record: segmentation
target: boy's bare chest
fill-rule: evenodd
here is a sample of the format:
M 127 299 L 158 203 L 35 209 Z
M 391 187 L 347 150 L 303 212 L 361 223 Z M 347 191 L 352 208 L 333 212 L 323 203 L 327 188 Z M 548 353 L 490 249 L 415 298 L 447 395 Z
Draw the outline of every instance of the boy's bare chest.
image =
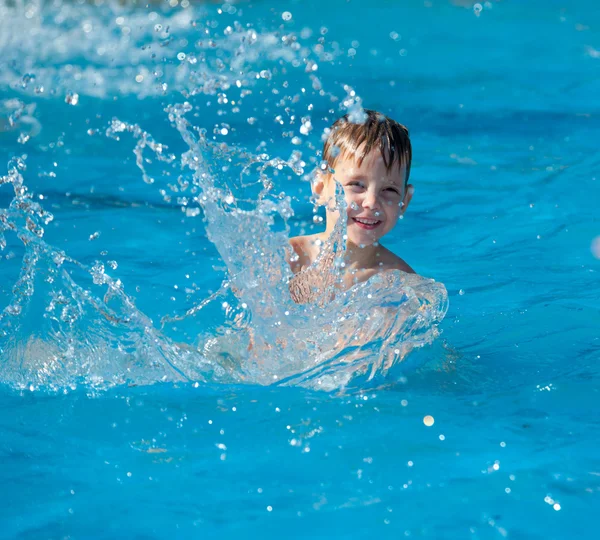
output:
M 305 268 L 293 276 L 289 283 L 289 289 L 293 300 L 297 303 L 307 303 L 316 301 L 334 296 L 337 291 L 350 289 L 352 286 L 365 281 L 377 273 L 376 269 L 341 269 L 341 271 L 336 271 L 332 265 L 322 265 Z

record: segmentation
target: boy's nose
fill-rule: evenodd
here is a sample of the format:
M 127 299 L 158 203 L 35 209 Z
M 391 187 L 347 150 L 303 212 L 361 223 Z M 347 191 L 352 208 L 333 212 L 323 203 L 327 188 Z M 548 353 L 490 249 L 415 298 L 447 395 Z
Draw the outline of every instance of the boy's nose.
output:
M 372 192 L 367 191 L 363 200 L 363 206 L 364 208 L 368 208 L 373 210 L 379 208 L 379 203 L 376 194 Z

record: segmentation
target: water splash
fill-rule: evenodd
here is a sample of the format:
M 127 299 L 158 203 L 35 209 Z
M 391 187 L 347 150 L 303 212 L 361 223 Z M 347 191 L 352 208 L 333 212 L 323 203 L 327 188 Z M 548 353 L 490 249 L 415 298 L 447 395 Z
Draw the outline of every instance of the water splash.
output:
M 146 384 L 159 381 L 204 380 L 204 375 L 213 369 L 199 355 L 174 345 L 154 328 L 151 320 L 138 310 L 129 296 L 125 293 L 121 282 L 110 277 L 100 262 L 89 267 L 69 257 L 64 252 L 54 249 L 43 240 L 44 226 L 54 218 L 36 202 L 24 184 L 22 175 L 26 168 L 23 158 L 15 158 L 9 164 L 8 174 L 0 178 L 0 185 L 13 187 L 14 196 L 8 209 L 0 210 L 0 231 L 3 240 L 0 246 L 3 251 L 8 249 L 5 233 L 14 233 L 24 248 L 20 273 L 11 290 L 10 301 L 0 315 L 0 379 L 18 388 L 35 389 L 39 387 L 54 389 L 74 388 L 78 384 L 101 388 L 118 384 Z
M 212 6 L 191 5 L 187 2 L 174 8 L 156 3 L 144 9 L 123 2 L 111 1 L 74 4 L 70 1 L 54 0 L 51 6 L 41 0 L 16 0 L 0 3 L 0 48 L 5 68 L 0 75 L 0 85 L 20 93 L 41 98 L 83 96 L 100 98 L 131 95 L 141 97 L 160 96 L 173 92 L 183 93 L 187 96 L 198 94 L 213 94 L 233 88 L 253 86 L 258 81 L 272 78 L 274 70 L 283 63 L 293 68 L 305 67 L 312 72 L 318 58 L 331 61 L 340 51 L 322 46 L 316 54 L 304 41 L 302 35 L 310 35 L 307 29 L 298 32 L 264 28 L 243 19 L 243 8 L 226 2 L 218 10 Z M 27 28 L 28 40 L 23 39 L 22 28 Z
M 192 108 L 189 103 L 169 108 L 169 117 L 190 149 L 182 156 L 182 166 L 192 171 L 191 183 L 197 188 L 196 203 L 202 208 L 208 237 L 216 247 L 228 270 L 227 299 L 219 298 L 235 323 L 226 334 L 229 342 L 237 340 L 238 366 L 245 380 L 262 383 L 303 384 L 331 389 L 345 385 L 357 374 L 371 376 L 386 371 L 414 348 L 430 342 L 437 334 L 436 326 L 444 316 L 447 306 L 447 296 L 443 286 L 428 279 L 398 271 L 384 272 L 346 291 L 341 291 L 342 265 L 345 253 L 345 221 L 340 219 L 330 239 L 322 248 L 320 256 L 306 273 L 318 273 L 317 295 L 304 295 L 308 300 L 301 304 L 295 302 L 290 286 L 297 276 L 292 275 L 286 256 L 289 252 L 289 228 L 286 222 L 294 215 L 289 197 L 272 196 L 273 183 L 267 181 L 267 168 L 294 167 L 294 163 L 281 160 L 267 160 L 265 156 L 251 156 L 246 150 L 239 156 L 239 152 L 222 144 L 212 144 L 185 119 Z M 262 165 L 255 181 L 263 187 L 258 197 L 241 209 L 226 176 L 214 164 L 225 160 L 232 162 L 237 158 Z M 336 201 L 341 213 L 345 215 L 345 203 L 340 189 Z M 277 219 L 285 224 L 278 232 L 273 229 Z
M 26 159 L 14 158 L 0 181 L 0 189 L 12 189 L 10 204 L 0 211 L 0 245 L 8 272 L 17 272 L 0 318 L 0 380 L 17 388 L 65 390 L 81 385 L 89 388 L 185 381 L 299 385 L 330 390 L 343 387 L 358 375 L 368 379 L 385 372 L 414 348 L 432 342 L 448 305 L 444 287 L 435 281 L 397 271 L 384 272 L 345 291 L 339 288 L 345 248 L 345 224 L 342 219 L 315 264 L 299 277 L 292 274 L 288 262 L 292 199 L 278 187 L 279 172 L 308 180 L 319 159 L 310 138 L 320 120 L 313 117 L 314 104 L 360 121 L 363 102 L 353 89 L 344 85 L 345 99 L 325 90 L 316 73 L 319 62 L 331 62 L 339 52 L 336 44 L 309 48 L 301 42 L 309 33 L 257 28 L 235 20 L 219 24 L 205 8 L 169 12 L 126 9 L 111 3 L 99 7 L 59 4 L 55 17 L 34 2 L 21 13 L 2 5 L 0 50 L 9 51 L 16 36 L 6 23 L 24 17 L 47 48 L 32 48 L 10 62 L 10 68 L 0 76 L 0 85 L 21 96 L 5 102 L 4 131 L 15 129 L 23 136 L 39 133 L 40 122 L 34 118 L 36 104 L 25 100 L 58 98 L 64 107 L 81 107 L 81 96 L 102 98 L 108 95 L 175 95 L 164 111 L 184 151 L 171 150 L 139 125 L 113 117 L 104 133 L 117 145 L 131 145 L 144 182 L 166 201 L 180 206 L 187 220 L 203 219 L 208 238 L 215 246 L 228 271 L 220 290 L 179 315 L 164 317 L 160 326 L 139 310 L 119 280 L 111 277 L 101 261 L 88 266 L 44 242 L 44 228 L 53 218 L 25 186 Z M 288 159 L 270 156 L 263 140 L 254 153 L 233 143 L 230 137 L 238 114 L 248 118 L 248 129 L 257 129 L 268 116 L 295 147 Z M 169 337 L 171 327 L 182 322 L 198 326 L 195 343 L 176 343 Z M 216 96 L 221 121 L 211 128 L 203 120 L 207 96 Z M 216 331 L 201 328 L 202 313 L 218 305 L 222 318 Z M 256 112 L 257 96 L 267 89 L 264 112 Z M 344 199 L 338 191 L 336 203 L 344 216 Z M 320 287 L 311 285 L 310 273 L 319 274 Z M 178 182 L 165 182 L 175 169 Z M 226 4 L 232 18 L 237 8 Z

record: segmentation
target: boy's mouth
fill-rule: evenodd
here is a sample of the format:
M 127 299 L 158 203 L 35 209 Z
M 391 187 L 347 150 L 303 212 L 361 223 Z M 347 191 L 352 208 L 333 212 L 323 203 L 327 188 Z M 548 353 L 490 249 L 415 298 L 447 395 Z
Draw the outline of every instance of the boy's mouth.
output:
M 359 227 L 368 230 L 372 230 L 378 227 L 382 222 L 382 221 L 374 219 L 370 219 L 357 217 L 352 219 Z

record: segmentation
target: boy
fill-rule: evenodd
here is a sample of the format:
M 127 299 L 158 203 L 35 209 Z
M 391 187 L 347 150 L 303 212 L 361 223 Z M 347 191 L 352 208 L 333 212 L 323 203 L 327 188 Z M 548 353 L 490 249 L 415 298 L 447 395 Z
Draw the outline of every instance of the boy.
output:
M 335 204 L 336 183 L 341 184 L 346 202 L 347 238 L 340 287 L 346 289 L 356 284 L 367 280 L 378 272 L 386 270 L 399 270 L 410 273 L 415 273 L 407 263 L 380 244 L 378 240 L 391 231 L 410 203 L 415 188 L 408 183 L 412 154 L 408 130 L 400 124 L 375 111 L 365 110 L 366 119 L 361 123 L 352 123 L 346 115 L 334 123 L 325 142 L 323 152 L 323 167 L 318 173 L 311 187 L 318 204 L 327 206 L 325 232 L 291 238 L 290 243 L 293 253 L 289 260 L 294 276 L 290 282 L 290 291 L 294 300 L 299 303 L 311 301 L 327 286 L 327 267 L 333 261 L 333 257 L 324 257 L 316 264 L 321 248 L 326 245 L 340 216 Z

